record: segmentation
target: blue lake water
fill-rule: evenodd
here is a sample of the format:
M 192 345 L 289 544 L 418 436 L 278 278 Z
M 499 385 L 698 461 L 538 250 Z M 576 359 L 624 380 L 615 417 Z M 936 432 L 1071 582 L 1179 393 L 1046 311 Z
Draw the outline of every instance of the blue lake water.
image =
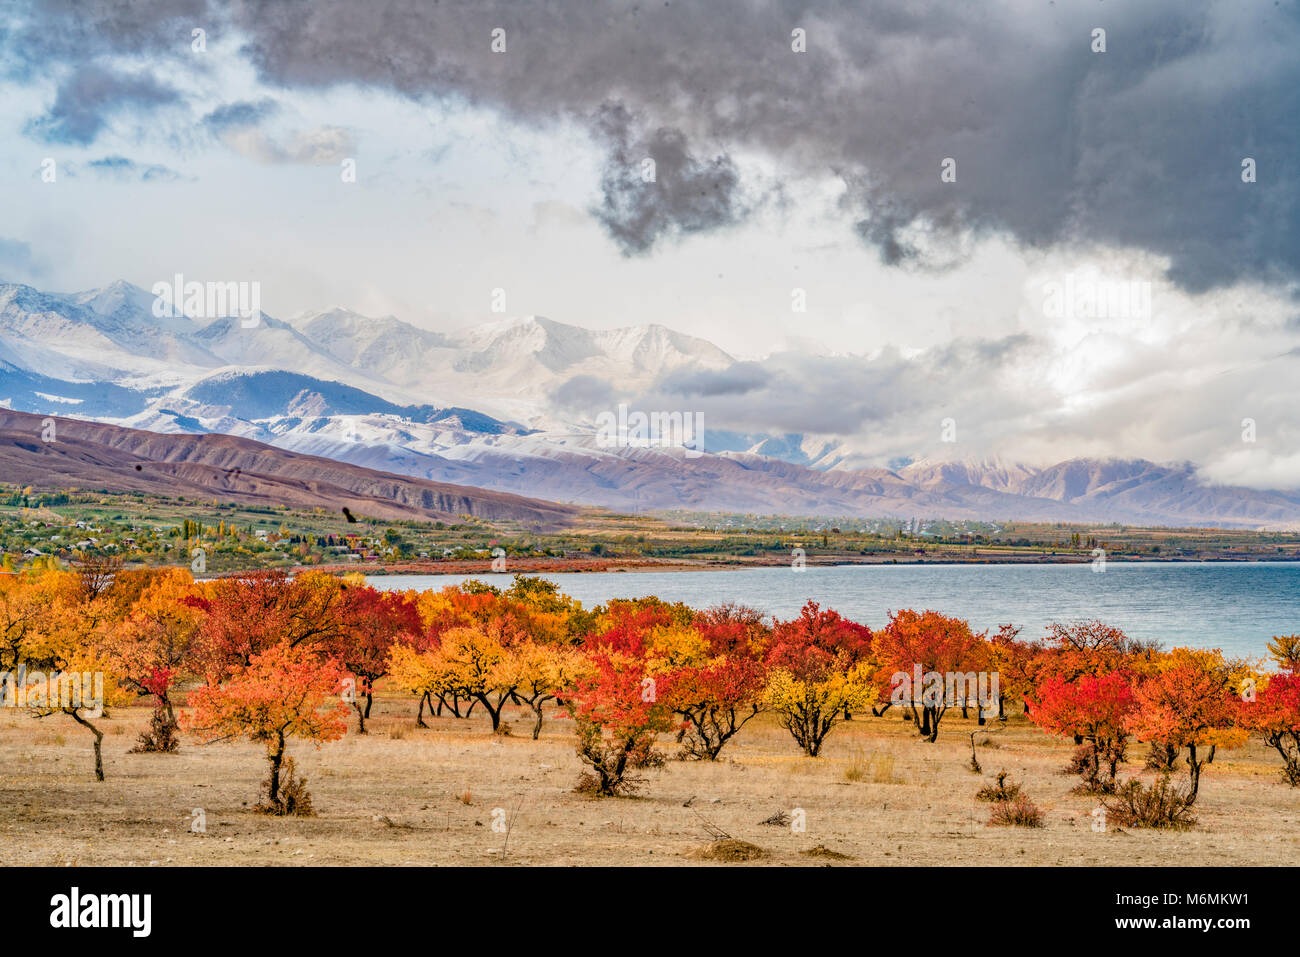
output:
M 1158 640 L 1165 646 L 1219 647 L 1229 654 L 1263 657 L 1270 637 L 1300 631 L 1300 562 L 1252 563 L 1208 563 L 1110 562 L 1100 574 L 1087 564 L 983 565 L 854 565 L 808 568 L 801 573 L 782 567 L 730 571 L 591 573 L 544 574 L 587 607 L 612 599 L 652 595 L 701 607 L 734 601 L 782 618 L 793 617 L 809 598 L 876 629 L 885 623 L 889 611 L 906 607 L 935 610 L 967 619 L 977 630 L 991 629 L 1008 622 L 1023 626 L 1022 637 L 1039 637 L 1049 622 L 1097 617 L 1136 638 Z M 513 575 L 488 573 L 480 575 L 374 576 L 368 580 L 381 589 L 438 588 L 471 578 L 508 588 Z

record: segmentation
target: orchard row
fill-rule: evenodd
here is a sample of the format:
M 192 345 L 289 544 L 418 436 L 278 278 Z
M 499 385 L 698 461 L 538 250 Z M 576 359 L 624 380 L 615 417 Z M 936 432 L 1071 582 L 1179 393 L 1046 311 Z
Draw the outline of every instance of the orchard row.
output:
M 1278 637 L 1270 645 L 1275 668 L 1195 649 L 1162 650 L 1097 621 L 1053 624 L 1042 637 L 1022 637 L 1014 626 L 979 634 L 962 620 L 930 611 L 898 610 L 877 632 L 810 601 L 792 620 L 769 620 L 755 610 L 730 605 L 701 610 L 652 598 L 613 601 L 589 610 L 542 579 L 518 577 L 508 590 L 471 582 L 435 591 L 380 591 L 354 576 L 260 572 L 196 583 L 184 569 L 63 570 L 51 563 L 0 576 L 0 664 L 5 702 L 44 717 L 64 713 L 93 735 L 96 773 L 103 780 L 99 714 L 143 697 L 153 702 L 152 718 L 136 750 L 175 752 L 182 734 L 206 741 L 242 737 L 266 745 L 269 770 L 262 808 L 273 813 L 300 813 L 311 804 L 298 789 L 285 753 L 292 738 L 320 744 L 343 737 L 353 717 L 364 735 L 377 683 L 411 694 L 417 724 L 429 713 L 467 716 L 479 708 L 498 732 L 506 705 L 530 708 L 535 739 L 550 712 L 570 715 L 583 771 L 578 787 L 603 796 L 624 793 L 639 784 L 636 772 L 666 759 L 659 745 L 673 741 L 683 759 L 714 760 L 754 716 L 769 711 L 808 756 L 817 758 L 828 736 L 844 719 L 898 709 L 923 741 L 933 742 L 948 711 L 974 709 L 980 724 L 1020 712 L 1048 733 L 1075 739 L 1073 766 L 1086 792 L 1112 794 L 1130 743 L 1146 743 L 1148 766 L 1168 771 L 1187 766 L 1189 800 L 1195 800 L 1202 768 L 1218 751 L 1257 735 L 1281 755 L 1285 780 L 1300 786 L 1300 635 Z M 993 674 L 994 700 L 937 692 L 909 676 Z M 25 686 L 37 674 L 95 674 L 95 702 Z

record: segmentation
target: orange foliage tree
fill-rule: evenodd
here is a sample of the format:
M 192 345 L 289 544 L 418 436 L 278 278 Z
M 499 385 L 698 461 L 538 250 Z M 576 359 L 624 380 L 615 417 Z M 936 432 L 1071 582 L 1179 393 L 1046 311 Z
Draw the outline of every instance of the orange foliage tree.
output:
M 284 642 L 252 655 L 247 666 L 230 675 L 222 684 L 208 684 L 191 693 L 191 709 L 183 723 L 205 742 L 241 736 L 266 745 L 269 770 L 262 810 L 276 814 L 304 813 L 298 796 L 299 783 L 294 781 L 291 759 L 286 782 L 294 785 L 294 801 L 287 801 L 281 792 L 281 775 L 288 739 L 296 737 L 321 743 L 338 739 L 346 732 L 347 705 L 329 700 L 340 692 L 343 673 L 337 661 L 322 658 L 306 648 Z
M 103 624 L 100 630 L 99 647 L 121 676 L 124 687 L 139 696 L 153 695 L 155 703 L 149 729 L 141 734 L 137 750 L 155 752 L 177 751 L 177 719 L 171 693 L 176 681 L 189 674 L 191 647 L 202 620 L 202 614 L 186 600 L 196 592 L 193 580 L 187 569 L 171 568 L 129 578 L 123 572 L 109 593 L 122 607 L 122 614 Z
M 1157 671 L 1138 680 L 1135 707 L 1129 719 L 1130 730 L 1142 741 L 1154 741 L 1177 752 L 1185 748 L 1190 777 L 1190 799 L 1196 799 L 1203 765 L 1212 763 L 1218 747 L 1240 745 L 1246 736 L 1238 721 L 1241 713 L 1240 684 L 1247 673 L 1239 663 L 1227 661 L 1219 651 L 1202 651 L 1181 648 L 1171 651 Z
M 937 740 L 940 722 L 947 710 L 956 702 L 949 676 L 962 676 L 965 687 L 965 674 L 976 672 L 987 665 L 988 659 L 982 634 L 973 634 L 967 622 L 929 610 L 918 613 L 908 608 L 891 615 L 888 626 L 876 635 L 876 655 L 882 671 L 891 672 L 899 679 L 896 692 L 909 708 L 918 733 L 932 743 Z M 925 675 L 938 675 L 938 687 L 925 679 Z M 914 677 L 918 672 L 924 680 L 918 684 Z

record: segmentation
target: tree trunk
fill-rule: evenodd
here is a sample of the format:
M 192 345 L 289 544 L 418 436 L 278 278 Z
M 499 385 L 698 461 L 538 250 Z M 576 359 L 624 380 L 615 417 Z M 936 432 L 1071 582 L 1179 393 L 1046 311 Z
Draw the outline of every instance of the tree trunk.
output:
M 505 704 L 504 697 L 494 709 L 486 694 L 476 695 L 475 703 L 481 702 L 489 714 L 490 718 L 492 731 L 495 732 L 499 729 L 501 714 Z
M 1197 760 L 1196 744 L 1188 744 L 1189 751 L 1187 762 L 1189 766 L 1191 787 L 1189 798 L 1189 804 L 1193 802 L 1197 796 L 1199 787 L 1199 781 L 1202 762 Z
M 373 691 L 367 691 L 366 696 L 366 704 L 364 714 L 365 719 L 370 717 L 373 703 Z
M 94 751 L 96 780 L 102 783 L 105 779 L 103 770 L 102 753 L 102 746 L 103 732 L 80 715 L 78 710 L 74 709 L 69 712 L 76 722 L 88 728 L 94 735 Z
M 285 747 L 285 737 L 282 730 L 277 735 L 276 745 L 273 750 L 269 752 L 268 759 L 270 766 L 270 771 L 268 779 L 268 792 L 269 806 L 273 809 L 279 809 L 280 805 L 279 793 L 280 785 L 280 773 Z
M 426 693 L 419 698 L 419 709 L 417 715 L 417 727 L 424 728 L 428 728 L 423 718 L 425 704 L 428 699 L 428 694 Z
M 354 708 L 358 714 L 359 724 L 358 733 L 363 735 L 367 733 L 365 725 L 365 719 L 369 712 L 369 708 L 362 708 L 359 698 L 354 698 L 353 702 Z
M 539 701 L 533 704 L 536 718 L 532 732 L 532 740 L 538 740 L 543 721 L 543 710 L 542 703 Z

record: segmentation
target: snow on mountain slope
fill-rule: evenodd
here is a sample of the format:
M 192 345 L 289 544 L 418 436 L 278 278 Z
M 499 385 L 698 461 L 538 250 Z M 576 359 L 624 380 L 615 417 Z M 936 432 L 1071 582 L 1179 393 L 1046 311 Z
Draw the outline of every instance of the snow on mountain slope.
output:
M 391 382 L 418 396 L 436 383 L 439 401 L 478 407 L 495 416 L 523 420 L 531 426 L 553 428 L 576 425 L 578 421 L 551 408 L 548 400 L 556 389 L 577 376 L 587 376 L 633 388 L 647 386 L 666 373 L 685 367 L 719 369 L 732 364 L 732 358 L 710 343 L 657 325 L 593 331 L 539 317 L 500 320 L 445 335 L 426 332 L 392 317 L 368 318 L 341 308 L 295 318 L 293 324 L 308 340 L 358 371 Z
M 340 308 L 284 321 L 266 316 L 252 329 L 235 319 L 156 318 L 149 293 L 121 281 L 101 289 L 61 296 L 14 284 L 0 284 L 0 403 L 22 411 L 96 419 L 162 433 L 226 433 L 328 458 L 411 476 L 628 510 L 679 508 L 804 514 L 1126 522 L 1132 524 L 1233 524 L 1276 527 L 1300 525 L 1300 494 L 1203 485 L 1192 466 L 1116 460 L 1074 460 L 1043 468 L 1002 460 L 921 460 L 894 470 L 876 467 L 852 441 L 833 435 L 740 433 L 705 427 L 703 455 L 689 457 L 675 448 L 606 448 L 596 441 L 593 418 L 617 394 L 649 394 L 681 372 L 730 370 L 733 359 L 709 343 L 658 325 L 591 331 L 540 317 L 505 320 L 447 334 L 424 331 L 392 317 L 370 318 Z M 556 394 L 576 384 L 589 398 L 566 407 Z

